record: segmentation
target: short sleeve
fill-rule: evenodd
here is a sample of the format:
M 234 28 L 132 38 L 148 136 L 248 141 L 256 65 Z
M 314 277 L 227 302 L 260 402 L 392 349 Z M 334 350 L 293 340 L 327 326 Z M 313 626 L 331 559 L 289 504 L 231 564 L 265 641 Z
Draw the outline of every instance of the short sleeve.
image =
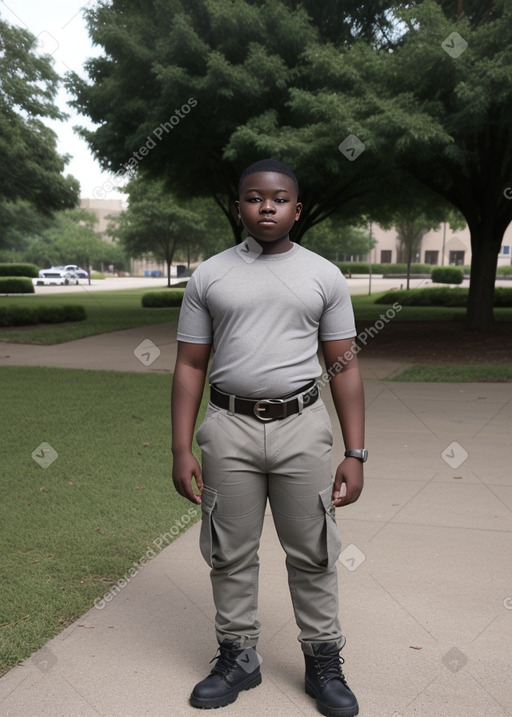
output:
M 322 341 L 331 341 L 355 337 L 356 333 L 355 322 L 352 304 L 348 286 L 345 278 L 339 270 L 333 280 L 327 299 L 325 309 L 320 321 L 319 332 L 319 339 Z
M 190 279 L 185 290 L 179 318 L 177 334 L 177 340 L 190 343 L 203 344 L 208 344 L 213 342 L 212 319 L 205 300 L 201 295 L 198 282 L 195 273 Z

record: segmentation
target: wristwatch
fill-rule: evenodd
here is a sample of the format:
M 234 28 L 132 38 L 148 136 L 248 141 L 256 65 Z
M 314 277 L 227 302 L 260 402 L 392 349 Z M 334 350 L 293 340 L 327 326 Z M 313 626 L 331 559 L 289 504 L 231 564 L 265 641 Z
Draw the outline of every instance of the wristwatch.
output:
M 354 449 L 352 450 L 346 450 L 344 454 L 345 457 L 353 457 L 359 459 L 363 463 L 367 461 L 368 457 L 368 449 Z

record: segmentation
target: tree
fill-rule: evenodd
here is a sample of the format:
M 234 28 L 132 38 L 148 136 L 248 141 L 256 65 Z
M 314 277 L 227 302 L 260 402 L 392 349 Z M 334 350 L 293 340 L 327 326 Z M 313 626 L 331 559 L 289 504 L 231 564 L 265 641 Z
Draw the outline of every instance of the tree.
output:
M 512 109 L 512 10 L 503 2 L 462 3 L 463 16 L 455 23 L 452 3 L 450 16 L 444 15 L 438 3 L 426 0 L 421 5 L 402 14 L 409 29 L 402 45 L 391 55 L 382 54 L 360 81 L 378 95 L 371 113 L 366 113 L 366 123 L 381 151 L 391 150 L 394 163 L 408 175 L 452 204 L 464 217 L 471 233 L 472 261 L 467 316 L 468 327 L 475 330 L 486 330 L 493 325 L 494 288 L 498 255 L 505 230 L 512 220 L 512 203 L 506 196 L 512 174 L 512 132 L 510 124 Z
M 121 214 L 117 228 L 113 230 L 120 239 L 126 251 L 132 256 L 140 256 L 150 253 L 166 263 L 168 286 L 171 286 L 171 266 L 176 249 L 186 250 L 188 246 L 194 246 L 205 233 L 200 217 L 190 209 L 177 202 L 164 187 L 161 181 L 131 180 L 126 189 L 129 194 L 129 205 L 127 210 Z
M 83 209 L 73 209 L 56 213 L 46 229 L 30 238 L 28 245 L 24 252 L 25 259 L 43 267 L 48 266 L 75 263 L 80 265 L 89 270 L 89 266 L 105 263 L 114 263 L 118 265 L 124 263 L 124 258 L 118 246 L 104 241 L 94 229 L 97 219 L 95 215 Z
M 318 54 L 322 61 L 320 71 L 331 77 L 334 64 L 350 87 L 354 79 L 332 42 L 340 30 L 339 48 L 361 36 L 374 40 L 381 30 L 393 26 L 382 2 L 372 2 L 373 14 L 364 3 L 332 1 L 322 4 L 308 0 L 305 7 L 290 0 L 196 2 L 192 0 L 152 0 L 142 4 L 134 0 L 103 1 L 86 13 L 93 41 L 105 49 L 105 55 L 86 62 L 87 79 L 71 73 L 66 83 L 75 97 L 73 106 L 96 123 L 96 130 L 78 129 L 105 169 L 121 174 L 132 171 L 144 176 L 163 178 L 176 198 L 212 197 L 229 222 L 236 241 L 241 241 L 242 229 L 232 209 L 240 173 L 247 164 L 268 155 L 291 163 L 301 179 L 302 218 L 294 228 L 293 238 L 298 242 L 309 228 L 343 209 L 343 220 L 358 217 L 365 208 L 361 201 L 372 189 L 374 206 L 382 199 L 381 185 L 375 177 L 380 163 L 368 152 L 355 165 L 342 157 L 336 146 L 355 129 L 353 105 L 337 101 L 335 86 L 319 93 L 317 103 L 310 114 L 301 112 L 302 90 L 316 91 L 322 74 L 313 74 L 311 59 Z M 319 133 L 318 118 L 325 113 L 338 119 L 338 128 Z
M 0 19 L 0 155 L 2 159 L 0 171 L 0 202 L 28 201 L 39 211 L 47 215 L 56 210 L 75 206 L 78 202 L 79 186 L 77 180 L 70 176 L 62 176 L 67 159 L 56 152 L 56 134 L 43 123 L 44 118 L 59 119 L 65 118 L 53 103 L 59 79 L 52 67 L 50 56 L 40 56 L 35 53 L 36 38 L 26 30 L 9 25 Z M 0 231 L 0 243 L 5 236 Z
M 206 3 L 196 0 L 105 0 L 88 13 L 91 35 L 106 55 L 87 61 L 88 80 L 70 74 L 67 84 L 75 95 L 74 106 L 98 125 L 95 130 L 80 129 L 104 167 L 164 179 L 176 197 L 211 196 L 228 219 L 237 242 L 243 233 L 231 208 L 240 171 L 250 162 L 268 155 L 292 164 L 300 179 L 303 214 L 291 237 L 297 241 L 312 227 L 330 217 L 351 223 L 363 216 L 381 223 L 407 205 L 399 186 L 413 183 L 418 196 L 435 193 L 442 207 L 448 201 L 463 214 L 471 231 L 473 260 L 467 325 L 478 330 L 491 326 L 495 269 L 502 236 L 512 217 L 512 203 L 503 196 L 512 175 L 512 137 L 508 120 L 512 106 L 511 65 L 512 15 L 504 0 L 423 0 L 394 3 L 391 9 L 381 2 L 295 2 L 291 0 L 218 0 Z
M 303 239 L 304 246 L 314 251 L 325 258 L 336 262 L 349 260 L 353 257 L 365 257 L 370 250 L 368 229 L 349 225 L 332 219 L 328 219 L 309 230 Z

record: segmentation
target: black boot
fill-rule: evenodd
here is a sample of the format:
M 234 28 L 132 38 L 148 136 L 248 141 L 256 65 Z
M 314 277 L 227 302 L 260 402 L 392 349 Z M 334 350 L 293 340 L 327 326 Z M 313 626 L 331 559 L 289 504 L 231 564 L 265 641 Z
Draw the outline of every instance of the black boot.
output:
M 341 668 L 343 660 L 340 655 L 340 650 L 335 642 L 327 642 L 325 643 L 312 643 L 314 655 L 308 655 L 304 653 L 306 667 L 305 686 L 306 693 L 316 699 L 317 707 L 321 714 L 327 717 L 353 717 L 359 713 L 357 699 L 348 686 Z
M 190 698 L 190 702 L 192 706 L 205 709 L 223 707 L 235 701 L 240 691 L 247 690 L 259 685 L 262 680 L 259 660 L 255 647 L 240 649 L 239 643 L 226 640 L 220 643 L 218 654 L 213 658 L 217 662 L 209 675 L 195 686 Z

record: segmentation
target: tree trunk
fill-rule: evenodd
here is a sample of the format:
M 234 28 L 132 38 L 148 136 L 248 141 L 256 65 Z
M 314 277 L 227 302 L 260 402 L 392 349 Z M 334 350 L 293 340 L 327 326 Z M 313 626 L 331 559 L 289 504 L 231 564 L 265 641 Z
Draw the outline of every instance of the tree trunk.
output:
M 471 228 L 472 259 L 471 264 L 471 275 L 467 309 L 466 322 L 469 330 L 488 331 L 494 326 L 494 293 L 498 255 L 501 242 L 496 243 L 495 236 L 486 236 L 486 230 L 482 228 L 475 229 Z

